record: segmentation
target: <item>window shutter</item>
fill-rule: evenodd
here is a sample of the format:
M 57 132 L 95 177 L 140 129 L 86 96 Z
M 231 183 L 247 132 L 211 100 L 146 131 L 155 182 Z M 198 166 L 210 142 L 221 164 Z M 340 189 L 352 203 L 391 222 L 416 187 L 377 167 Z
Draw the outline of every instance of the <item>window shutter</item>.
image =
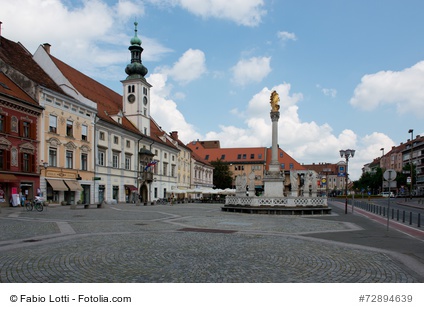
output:
M 34 121 L 30 123 L 30 138 L 35 140 L 37 139 L 36 128 L 37 125 L 35 121 Z
M 6 150 L 4 150 L 5 152 L 5 158 L 6 158 L 5 162 L 6 170 L 10 170 L 11 166 L 11 159 L 10 161 L 11 156 L 11 152 Z

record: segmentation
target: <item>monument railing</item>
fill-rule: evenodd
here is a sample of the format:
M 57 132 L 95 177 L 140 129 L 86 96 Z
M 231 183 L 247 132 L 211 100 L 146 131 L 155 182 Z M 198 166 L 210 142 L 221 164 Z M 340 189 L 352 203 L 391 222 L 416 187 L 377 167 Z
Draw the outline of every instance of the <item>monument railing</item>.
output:
M 318 207 L 327 206 L 327 197 L 260 197 L 238 196 L 227 196 L 225 199 L 225 205 L 243 206 L 262 207 Z

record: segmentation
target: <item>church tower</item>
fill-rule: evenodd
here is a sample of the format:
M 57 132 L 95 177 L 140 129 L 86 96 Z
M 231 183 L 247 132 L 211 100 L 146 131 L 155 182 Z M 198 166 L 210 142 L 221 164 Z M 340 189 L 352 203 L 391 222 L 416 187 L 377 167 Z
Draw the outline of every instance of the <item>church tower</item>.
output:
M 141 41 L 137 35 L 137 22 L 135 22 L 135 32 L 134 36 L 130 41 L 129 49 L 131 53 L 131 63 L 127 65 L 125 71 L 128 75 L 126 79 L 122 81 L 123 87 L 123 113 L 141 132 L 147 136 L 150 136 L 150 89 L 152 86 L 146 81 L 145 76 L 149 70 L 142 64 L 141 55 L 144 49 L 141 46 Z

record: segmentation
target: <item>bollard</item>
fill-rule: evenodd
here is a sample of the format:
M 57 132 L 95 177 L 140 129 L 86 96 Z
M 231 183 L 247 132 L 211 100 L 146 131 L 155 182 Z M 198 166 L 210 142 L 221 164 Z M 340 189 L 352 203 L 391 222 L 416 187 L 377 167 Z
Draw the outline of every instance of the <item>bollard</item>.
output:
M 417 227 L 420 227 L 421 225 L 421 215 L 422 214 L 418 213 L 418 220 Z
M 397 209 L 397 221 L 399 221 L 399 209 Z
M 409 225 L 412 225 L 412 212 L 410 212 L 410 220 Z
M 392 207 L 392 221 L 394 218 L 394 209 Z
M 402 222 L 405 223 L 405 211 L 403 211 Z

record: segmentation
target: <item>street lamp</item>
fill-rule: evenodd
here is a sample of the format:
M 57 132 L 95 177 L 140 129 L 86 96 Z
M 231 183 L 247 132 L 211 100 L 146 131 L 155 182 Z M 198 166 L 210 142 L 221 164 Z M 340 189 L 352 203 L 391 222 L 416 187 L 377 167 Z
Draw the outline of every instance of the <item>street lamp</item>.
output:
M 408 133 L 411 133 L 411 146 L 410 163 L 410 176 L 411 180 L 410 187 L 410 199 L 412 199 L 412 195 L 413 179 L 412 159 L 413 155 L 413 129 L 409 129 Z
M 382 165 L 383 165 L 384 149 L 385 148 L 381 148 L 380 151 L 382 151 L 381 168 L 381 170 L 383 170 L 383 166 Z M 382 186 L 381 193 L 383 193 L 384 189 L 384 178 L 382 175 Z
M 342 158 L 344 157 L 346 161 L 345 178 L 345 214 L 347 214 L 348 198 L 347 199 L 348 183 L 348 161 L 350 157 L 354 157 L 355 152 L 356 151 L 352 149 L 349 149 L 345 150 L 341 150 L 339 151 Z

